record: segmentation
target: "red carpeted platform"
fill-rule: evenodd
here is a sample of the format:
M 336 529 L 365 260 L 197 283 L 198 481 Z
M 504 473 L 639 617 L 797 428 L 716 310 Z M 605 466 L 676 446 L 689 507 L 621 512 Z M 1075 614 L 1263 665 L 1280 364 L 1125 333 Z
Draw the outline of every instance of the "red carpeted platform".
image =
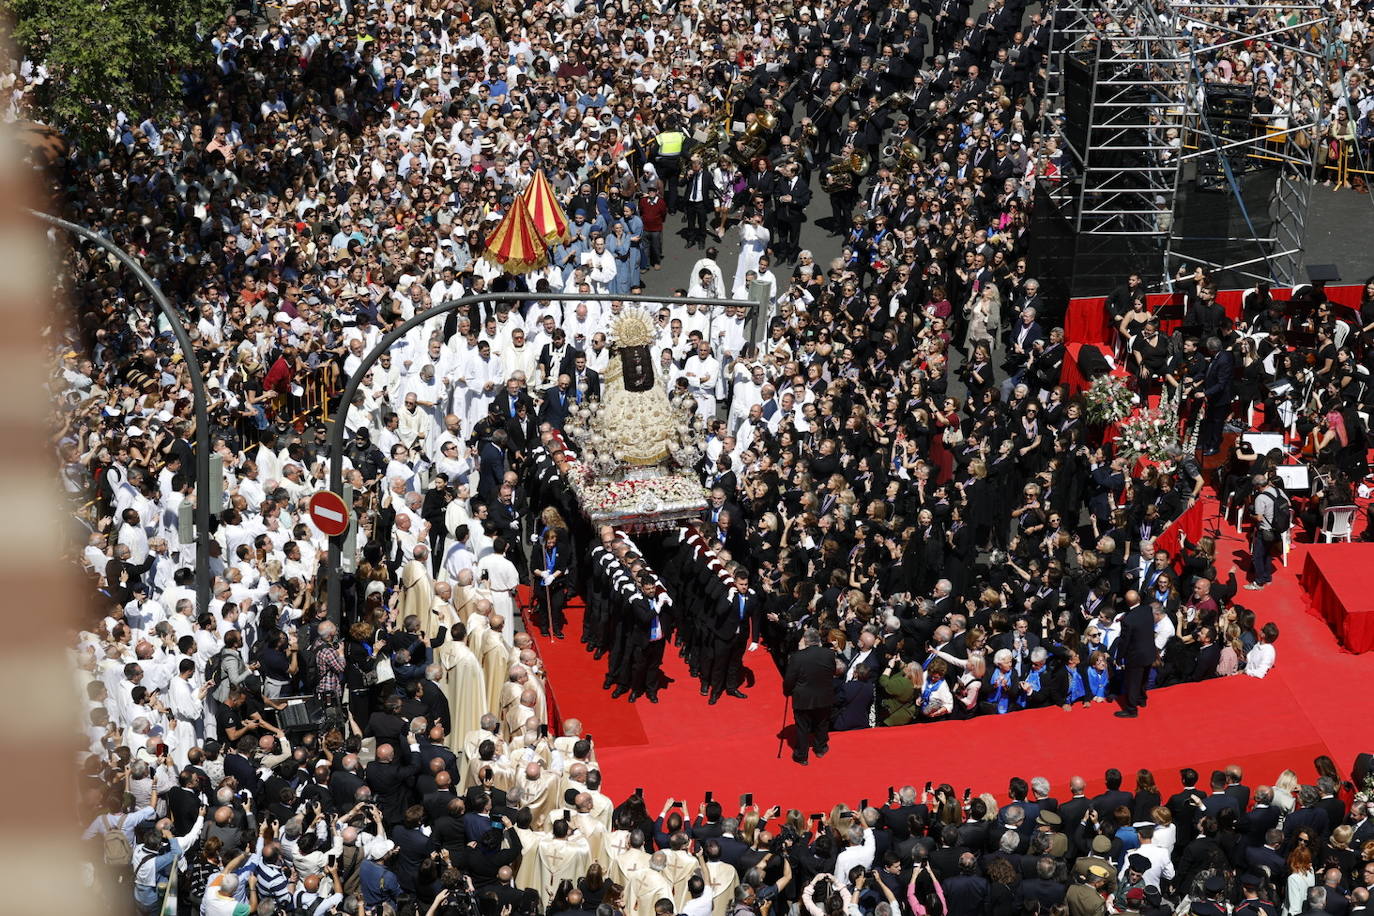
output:
M 1312 758 L 1329 752 L 1343 770 L 1367 743 L 1351 722 L 1351 706 L 1336 698 L 1362 695 L 1374 681 L 1374 654 L 1357 656 L 1343 650 L 1323 619 L 1313 612 L 1296 576 L 1310 552 L 1356 572 L 1374 566 L 1374 545 L 1296 545 L 1268 589 L 1240 592 L 1236 601 L 1255 610 L 1260 623 L 1273 620 L 1281 629 L 1276 666 L 1263 681 L 1243 676 L 1151 692 L 1149 705 L 1136 720 L 1115 719 L 1115 707 L 1040 710 L 957 722 L 834 734 L 830 754 L 804 768 L 791 763 L 788 747 L 777 757 L 784 707 L 779 674 L 763 651 L 745 657 L 756 678 L 746 701 L 727 698 L 710 707 L 674 653 L 664 663 L 674 681 L 662 694 L 662 703 L 613 701 L 600 685 L 606 669 L 576 640 L 539 640 L 559 716 L 580 718 L 596 740 L 608 790 L 617 799 L 642 786 L 652 812 L 669 796 L 687 799 L 693 809 L 706 789 L 727 800 L 752 791 L 757 803 L 817 811 L 841 800 L 881 799 L 888 785 L 948 782 L 1002 795 L 1010 775 L 1049 777 L 1062 798 L 1070 775 L 1080 775 L 1099 788 L 1105 768 L 1150 768 L 1166 792 L 1177 791 L 1177 770 L 1185 765 L 1205 770 L 1235 762 L 1245 767 L 1250 784 L 1269 782 L 1290 766 L 1304 779 L 1313 777 Z M 1243 539 L 1228 527 L 1222 532 L 1218 566 L 1225 571 L 1230 553 L 1244 570 L 1248 551 Z M 571 608 L 569 634 L 579 632 L 581 609 Z
M 1309 595 L 1313 611 L 1326 621 L 1342 645 L 1351 652 L 1362 653 L 1374 650 L 1374 607 L 1368 601 L 1366 591 L 1371 581 L 1369 563 L 1370 547 L 1364 544 L 1341 543 L 1315 546 L 1307 552 L 1302 572 L 1302 585 Z

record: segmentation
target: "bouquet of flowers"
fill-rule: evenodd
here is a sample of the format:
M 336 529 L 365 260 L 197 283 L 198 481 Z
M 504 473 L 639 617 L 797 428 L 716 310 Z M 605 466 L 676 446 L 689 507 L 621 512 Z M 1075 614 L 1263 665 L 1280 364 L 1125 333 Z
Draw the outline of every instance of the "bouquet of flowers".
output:
M 1170 465 L 1181 446 L 1181 436 L 1177 401 L 1167 397 L 1161 400 L 1159 406 L 1141 411 L 1122 422 L 1120 429 L 1120 437 L 1117 443 L 1118 453 L 1132 462 L 1144 458 L 1161 465 Z
M 1129 416 L 1139 401 L 1137 395 L 1129 389 L 1126 379 L 1120 376 L 1108 374 L 1100 377 L 1084 392 L 1083 399 L 1085 414 L 1089 422 L 1097 424 L 1108 425 L 1119 422 Z

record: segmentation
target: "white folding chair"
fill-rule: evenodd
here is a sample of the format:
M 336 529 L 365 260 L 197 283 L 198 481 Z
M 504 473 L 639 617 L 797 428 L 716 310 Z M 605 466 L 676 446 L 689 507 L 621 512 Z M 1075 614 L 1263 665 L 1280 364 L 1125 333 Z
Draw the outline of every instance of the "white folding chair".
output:
M 1321 536 L 1324 543 L 1332 543 L 1338 540 L 1348 542 L 1352 541 L 1354 519 L 1358 510 L 1355 505 L 1329 507 L 1324 510 L 1323 515 Z

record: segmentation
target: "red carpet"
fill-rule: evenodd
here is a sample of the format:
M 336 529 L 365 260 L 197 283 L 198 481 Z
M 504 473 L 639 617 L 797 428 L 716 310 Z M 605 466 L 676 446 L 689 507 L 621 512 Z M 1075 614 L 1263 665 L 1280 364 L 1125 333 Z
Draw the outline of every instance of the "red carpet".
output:
M 753 791 L 757 803 L 819 811 L 839 802 L 882 798 L 888 785 L 948 782 L 1001 796 L 1011 775 L 1049 777 L 1059 798 L 1067 795 L 1066 779 L 1079 774 L 1099 789 L 1105 768 L 1151 768 L 1166 794 L 1178 790 L 1177 769 L 1188 765 L 1203 771 L 1235 762 L 1246 768 L 1249 785 L 1272 782 L 1283 768 L 1293 767 L 1303 779 L 1313 778 L 1312 758 L 1329 752 L 1344 771 L 1366 744 L 1351 721 L 1352 706 L 1338 698 L 1360 696 L 1374 680 L 1374 653 L 1356 657 L 1342 650 L 1323 620 L 1311 614 L 1297 579 L 1307 550 L 1337 549 L 1354 564 L 1374 560 L 1374 545 L 1361 549 L 1294 545 L 1287 568 L 1279 567 L 1272 585 L 1261 592 L 1240 591 L 1236 602 L 1255 610 L 1259 623 L 1272 620 L 1280 627 L 1276 666 L 1263 681 L 1242 676 L 1151 692 L 1149 706 L 1136 721 L 1113 718 L 1114 706 L 1072 710 L 1048 709 L 966 721 L 834 734 L 828 756 L 801 768 L 790 761 L 788 747 L 777 757 L 783 703 L 777 671 L 763 651 L 745 658 L 758 679 L 745 701 L 727 698 L 710 707 L 671 650 L 664 671 L 677 681 L 662 692 L 661 703 L 614 701 L 600 687 L 606 663 L 594 661 L 577 640 L 539 640 L 559 716 L 576 716 L 595 737 L 609 793 L 618 799 L 641 786 L 654 814 L 666 797 L 685 798 L 693 810 L 707 789 L 723 800 Z M 1248 552 L 1244 541 L 1228 525 L 1218 548 L 1223 577 L 1232 552 L 1244 570 Z M 568 634 L 579 632 L 581 609 L 570 608 Z

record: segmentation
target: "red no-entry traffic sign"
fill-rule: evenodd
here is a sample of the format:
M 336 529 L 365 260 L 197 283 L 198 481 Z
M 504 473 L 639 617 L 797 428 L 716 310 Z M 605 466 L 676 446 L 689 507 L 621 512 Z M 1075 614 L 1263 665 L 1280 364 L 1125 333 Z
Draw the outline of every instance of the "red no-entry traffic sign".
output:
M 327 536 L 333 537 L 341 535 L 347 531 L 349 523 L 348 507 L 340 496 L 330 491 L 320 491 L 310 498 L 308 505 L 309 515 L 319 530 Z

